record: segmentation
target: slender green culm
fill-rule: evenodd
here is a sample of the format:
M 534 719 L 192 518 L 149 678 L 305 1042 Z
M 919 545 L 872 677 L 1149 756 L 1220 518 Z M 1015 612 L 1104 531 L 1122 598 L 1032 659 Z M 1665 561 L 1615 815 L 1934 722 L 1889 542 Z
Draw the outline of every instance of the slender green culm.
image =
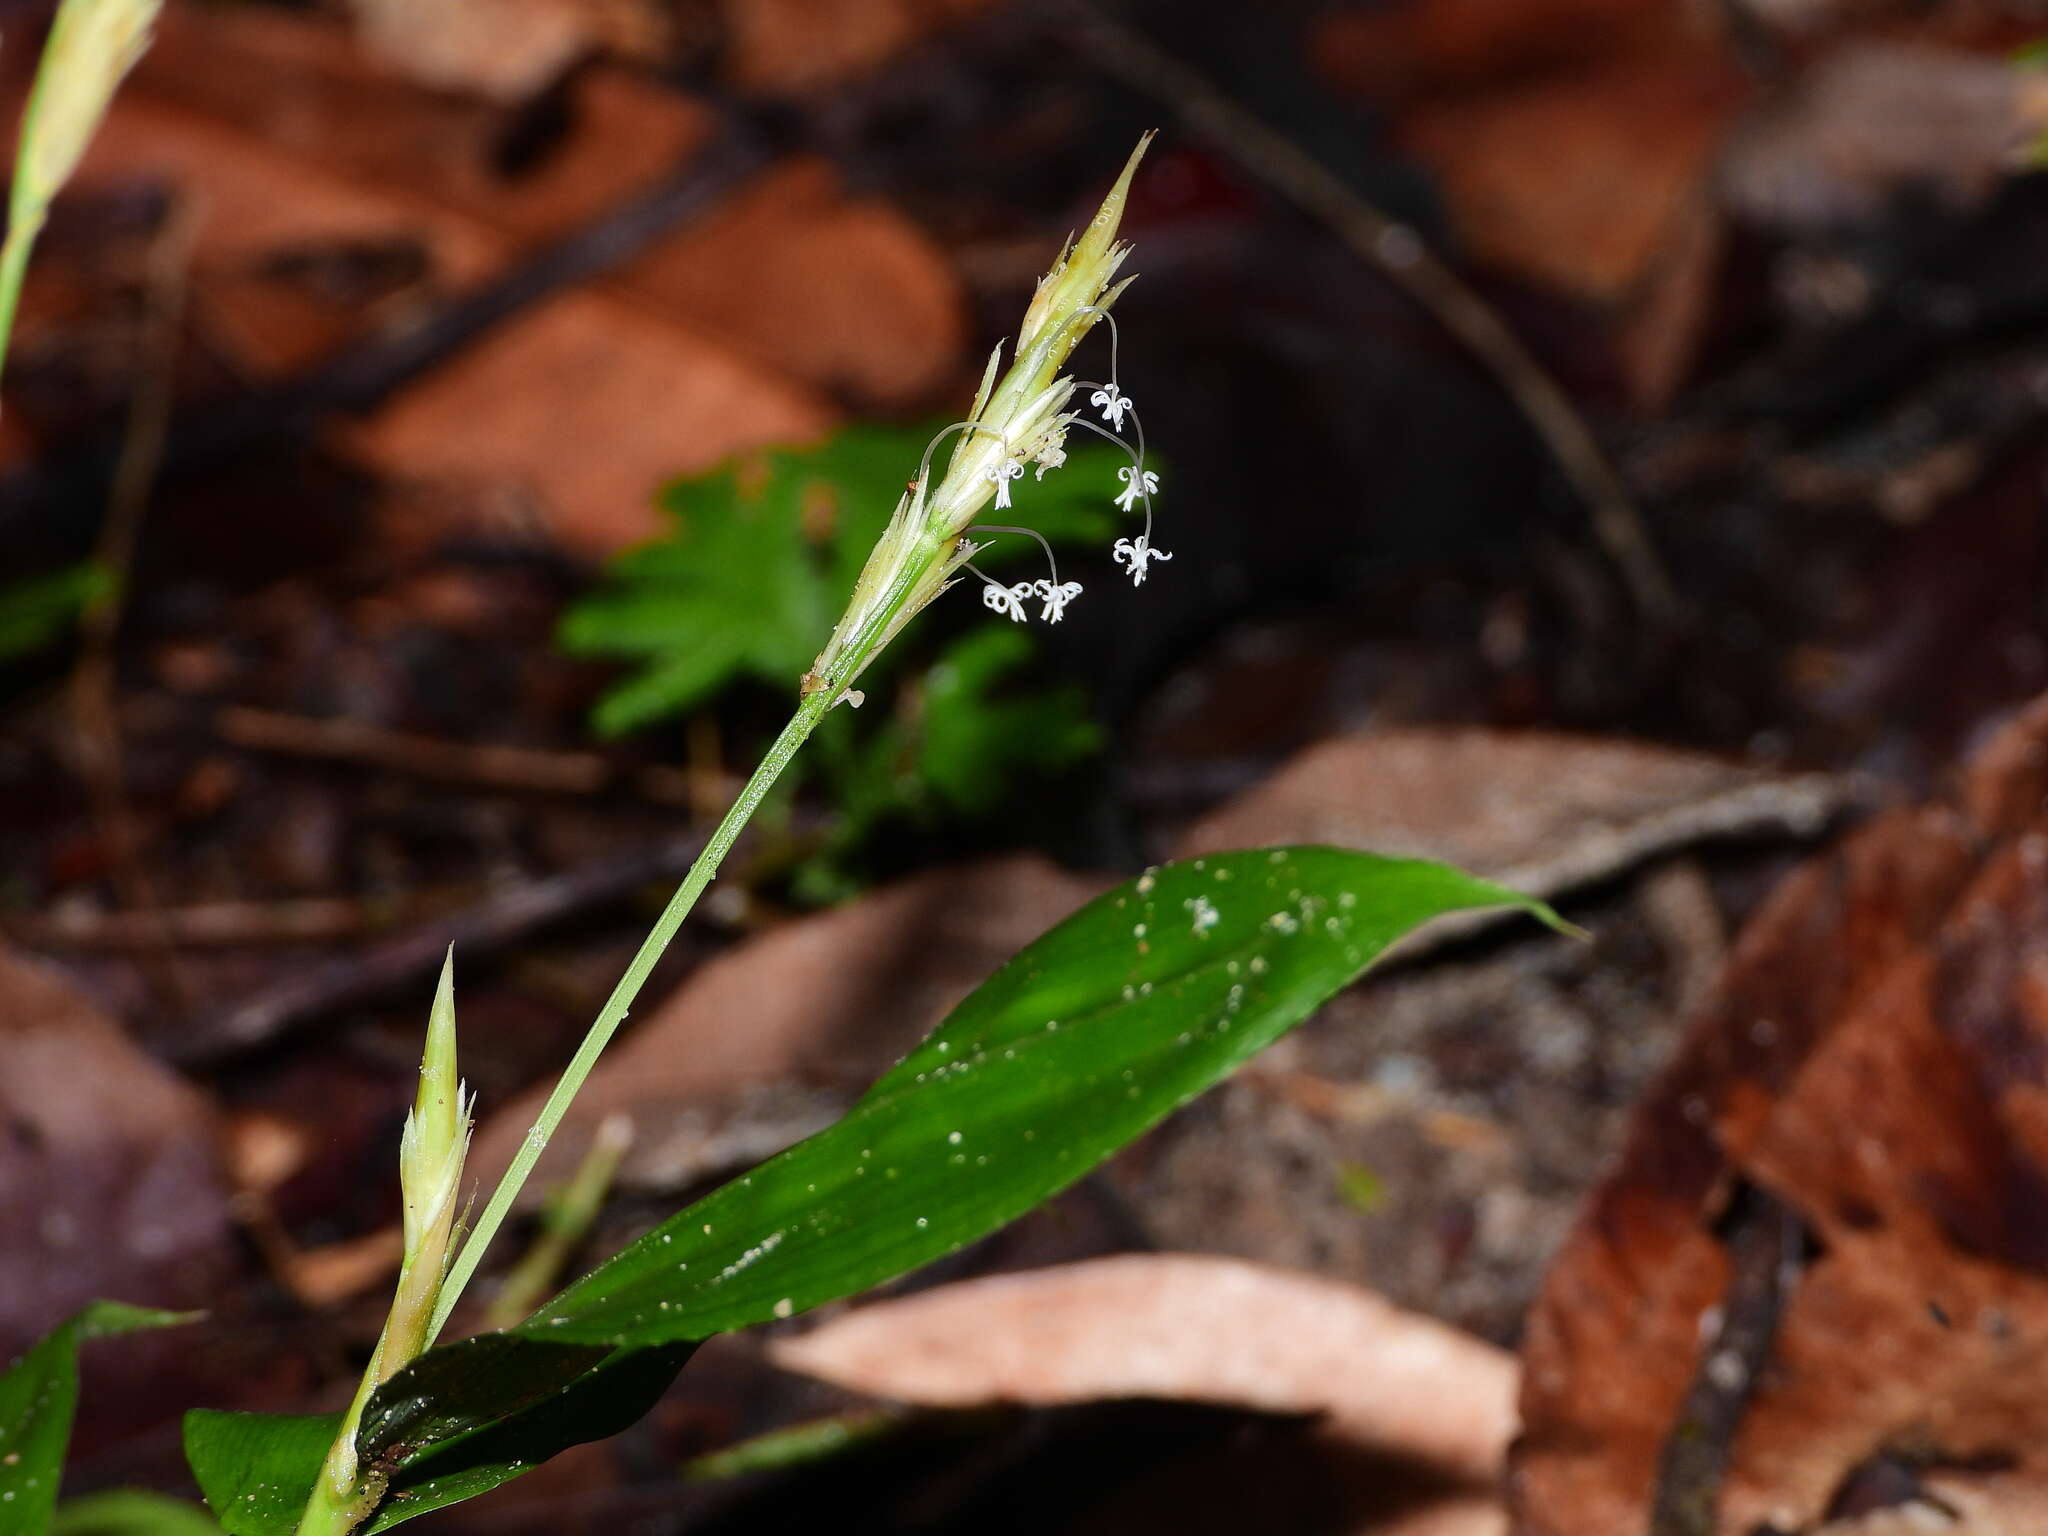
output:
M 103 118 L 116 88 L 147 47 L 162 0 L 62 0 L 53 21 L 24 114 L 9 199 L 6 236 L 0 244 L 0 364 L 4 364 L 30 253 L 57 192 L 72 175 Z

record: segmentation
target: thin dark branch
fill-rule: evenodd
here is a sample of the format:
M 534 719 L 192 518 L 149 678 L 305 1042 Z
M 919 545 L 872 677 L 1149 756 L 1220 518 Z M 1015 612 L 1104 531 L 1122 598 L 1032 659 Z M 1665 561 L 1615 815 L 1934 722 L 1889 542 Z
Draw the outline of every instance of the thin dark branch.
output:
M 446 919 L 430 922 L 364 949 L 321 963 L 239 1003 L 189 1034 L 159 1042 L 164 1054 L 182 1065 L 205 1065 L 269 1043 L 318 1018 L 387 998 L 430 977 L 452 944 L 470 960 L 562 919 L 619 901 L 646 887 L 680 881 L 704 845 L 704 834 L 693 832 L 661 843 L 510 889 Z
M 1670 626 L 1678 617 L 1678 597 L 1622 479 L 1572 401 L 1514 334 L 1455 271 L 1427 247 L 1418 232 L 1378 210 L 1306 151 L 1239 104 L 1195 70 L 1085 0 L 1054 0 L 1059 11 L 1074 18 L 1080 47 L 1094 64 L 1161 101 L 1223 153 L 1339 236 L 1349 248 L 1422 305 L 1497 381 L 1529 422 L 1589 510 L 1593 534 L 1617 568 L 1642 615 L 1656 625 Z

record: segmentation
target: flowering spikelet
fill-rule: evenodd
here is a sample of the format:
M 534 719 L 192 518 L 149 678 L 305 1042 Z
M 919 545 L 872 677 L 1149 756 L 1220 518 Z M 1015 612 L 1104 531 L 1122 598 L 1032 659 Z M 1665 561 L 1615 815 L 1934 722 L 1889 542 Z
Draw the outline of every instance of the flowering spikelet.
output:
M 1120 474 L 1125 491 L 1113 499 L 1128 512 L 1142 502 L 1146 527 L 1138 542 L 1145 554 L 1130 571 L 1141 582 L 1145 559 L 1170 559 L 1150 546 L 1151 501 L 1159 478 L 1144 465 L 1142 427 L 1133 448 L 1116 434 L 1135 409 L 1116 381 L 1114 343 L 1109 381 L 1085 385 L 1062 372 L 1072 352 L 1098 323 L 1111 320 L 1110 309 L 1130 279 L 1115 279 L 1131 248 L 1116 238 L 1132 178 L 1149 142 L 1149 134 L 1133 153 L 1090 224 L 1039 282 L 1005 371 L 1001 346 L 991 355 L 971 412 L 935 437 L 865 567 L 831 640 L 804 680 L 804 692 L 846 700 L 861 671 L 914 614 L 939 595 L 965 568 L 985 584 L 984 600 L 991 609 L 1023 623 L 1028 598 L 1040 602 L 1040 619 L 1057 623 L 1081 584 L 1060 581 L 1055 566 L 1047 579 L 1003 587 L 972 566 L 977 534 L 1012 533 L 1045 540 L 1030 528 L 979 524 L 977 518 L 993 499 L 996 509 L 1011 510 L 1014 484 L 1035 464 L 1037 480 L 1064 465 L 1066 435 L 1076 427 L 1108 438 L 1133 455 Z M 1111 427 L 1102 427 L 1070 407 L 1083 389 Z M 948 436 L 958 436 L 942 473 L 933 481 L 933 458 Z

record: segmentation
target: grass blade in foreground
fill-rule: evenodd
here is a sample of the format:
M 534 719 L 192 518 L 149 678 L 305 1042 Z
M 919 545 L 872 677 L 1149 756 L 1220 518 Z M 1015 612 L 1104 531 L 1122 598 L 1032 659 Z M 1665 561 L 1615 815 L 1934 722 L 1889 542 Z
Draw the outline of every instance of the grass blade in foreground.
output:
M 187 1322 L 195 1315 L 140 1308 L 116 1302 L 96 1301 L 86 1306 L 42 1338 L 0 1378 L 0 1531 L 45 1532 L 51 1520 L 78 1395 L 77 1351 L 83 1341 Z
M 368 1404 L 358 1444 L 362 1458 L 391 1467 L 393 1495 L 367 1527 L 376 1531 L 497 1484 L 590 1433 L 593 1421 L 629 1422 L 681 1363 L 682 1344 L 862 1292 L 978 1239 L 1050 1197 L 1294 1026 L 1419 924 L 1450 911 L 1513 904 L 1555 923 L 1542 905 L 1440 865 L 1313 847 L 1222 854 L 1164 867 L 1107 893 L 1026 948 L 970 997 L 839 1122 L 680 1213 L 558 1296 L 519 1328 L 431 1350 L 387 1383 Z M 232 1509 L 215 1491 L 291 1475 L 276 1458 L 258 1475 L 197 1444 L 192 1458 L 226 1528 L 237 1536 L 286 1536 L 292 1527 Z M 566 1387 L 579 1399 L 575 1414 L 548 1411 Z

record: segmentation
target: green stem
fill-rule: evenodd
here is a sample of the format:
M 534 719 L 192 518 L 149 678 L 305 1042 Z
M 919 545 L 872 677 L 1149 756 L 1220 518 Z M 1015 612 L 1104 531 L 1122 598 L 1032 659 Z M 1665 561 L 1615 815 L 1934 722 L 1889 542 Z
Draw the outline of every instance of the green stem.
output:
M 0 243 L 0 366 L 3 366 L 10 345 L 14 321 L 32 247 L 43 221 L 38 211 L 16 209 L 11 216 L 4 243 Z
M 630 963 L 545 1104 L 448 1272 L 425 1342 L 432 1346 L 519 1192 L 599 1056 L 629 1012 L 645 982 L 739 834 L 785 768 L 837 698 L 838 689 L 827 687 L 808 694 L 734 801 Z

